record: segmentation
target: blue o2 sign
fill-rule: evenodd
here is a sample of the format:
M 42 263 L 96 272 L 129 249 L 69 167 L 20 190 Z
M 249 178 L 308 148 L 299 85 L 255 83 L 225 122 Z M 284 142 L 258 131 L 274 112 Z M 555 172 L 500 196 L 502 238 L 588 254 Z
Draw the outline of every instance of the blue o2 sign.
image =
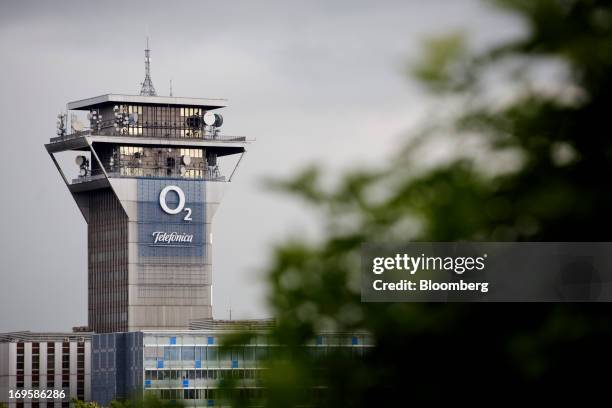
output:
M 169 185 L 162 189 L 159 196 L 159 205 L 166 214 L 175 215 L 180 214 L 184 211 L 186 213 L 183 220 L 188 222 L 193 221 L 192 216 L 192 211 L 190 207 L 185 207 L 185 194 L 181 188 L 175 185 Z M 192 243 L 194 235 L 192 234 L 161 231 L 154 231 L 152 234 L 156 245 L 179 243 Z M 175 192 L 178 198 L 178 204 L 172 209 L 168 204 L 167 197 L 169 192 Z
M 169 185 L 171 186 L 164 187 L 160 193 L 159 200 L 160 205 L 163 211 L 169 214 L 179 214 L 183 210 L 187 213 L 184 218 L 185 221 L 192 221 L 191 216 L 192 212 L 191 208 L 185 208 L 185 195 L 183 191 L 180 187 L 173 185 Z M 166 198 L 169 191 L 175 191 L 179 199 L 178 204 L 173 210 L 168 205 Z
M 205 233 L 205 185 L 201 181 L 166 179 L 138 179 L 138 212 L 139 252 L 140 256 L 175 256 L 200 257 L 204 255 Z

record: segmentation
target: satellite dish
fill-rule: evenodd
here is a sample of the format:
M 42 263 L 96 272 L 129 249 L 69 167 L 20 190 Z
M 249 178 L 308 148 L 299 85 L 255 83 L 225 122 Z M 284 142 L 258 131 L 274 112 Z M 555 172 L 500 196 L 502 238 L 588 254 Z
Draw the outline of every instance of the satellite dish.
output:
M 188 155 L 183 155 L 182 157 L 182 161 L 184 165 L 189 166 L 191 163 L 191 157 Z
M 185 175 L 186 171 L 186 170 L 185 166 L 181 166 L 179 170 L 181 175 Z
M 80 170 L 79 174 L 82 176 L 86 176 L 87 174 L 87 169 L 83 167 Z
M 85 156 L 79 155 L 80 156 L 76 156 L 75 161 L 76 165 L 79 166 L 84 166 L 86 162 L 86 158 Z
M 222 115 L 218 114 L 214 114 L 215 118 L 214 126 L 216 127 L 220 127 L 223 123 L 223 119 Z
M 215 124 L 216 120 L 216 116 L 214 113 L 210 112 L 206 112 L 203 118 L 204 118 L 204 123 L 209 126 L 213 126 Z
M 136 113 L 131 113 L 130 115 L 129 122 L 130 120 L 130 125 L 134 126 L 137 122 L 138 124 L 138 114 Z

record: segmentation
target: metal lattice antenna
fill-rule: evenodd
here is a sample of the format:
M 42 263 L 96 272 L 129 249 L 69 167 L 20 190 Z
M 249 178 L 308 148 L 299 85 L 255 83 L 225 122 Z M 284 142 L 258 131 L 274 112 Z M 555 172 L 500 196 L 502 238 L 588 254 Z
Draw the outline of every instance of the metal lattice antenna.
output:
M 148 41 L 148 36 L 147 39 L 147 46 L 145 50 L 145 78 L 142 83 L 142 87 L 139 95 L 148 96 L 156 96 L 156 92 L 150 76 L 150 51 Z

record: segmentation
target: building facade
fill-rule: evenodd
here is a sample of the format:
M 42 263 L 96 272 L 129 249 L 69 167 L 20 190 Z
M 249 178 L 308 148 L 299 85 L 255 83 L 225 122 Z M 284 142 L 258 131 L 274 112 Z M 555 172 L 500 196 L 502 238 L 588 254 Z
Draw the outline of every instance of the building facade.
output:
M 252 321 L 244 322 L 211 320 L 207 323 L 202 321 L 196 325 L 207 328 L 181 331 L 145 331 L 94 335 L 92 341 L 92 400 L 102 405 L 107 405 L 114 399 L 123 399 L 152 394 L 163 400 L 180 401 L 186 406 L 200 407 L 218 405 L 220 396 L 220 388 L 225 380 L 231 379 L 237 388 L 252 400 L 260 397 L 264 391 L 262 387 L 262 373 L 266 368 L 266 361 L 277 345 L 270 343 L 267 332 L 271 321 Z M 345 348 L 356 356 L 361 356 L 373 344 L 369 335 L 362 333 L 323 333 L 306 345 L 313 353 L 324 353 L 330 348 Z M 255 334 L 249 343 L 228 349 L 221 347 L 224 337 L 241 329 L 246 329 Z
M 32 407 L 68 407 L 72 398 L 83 400 L 91 400 L 91 333 L 45 333 L 16 332 L 0 334 L 0 404 L 5 403 L 9 408 Z M 32 395 L 27 395 L 27 390 L 32 390 Z M 22 394 L 25 390 L 26 396 Z
M 212 221 L 225 189 L 245 151 L 246 138 L 220 135 L 223 117 L 216 111 L 227 104 L 224 100 L 156 96 L 152 95 L 116 95 L 110 94 L 68 103 L 67 113 L 59 115 L 58 134 L 45 146 L 88 224 L 88 322 L 90 329 L 98 333 L 162 329 L 186 329 L 191 319 L 212 317 Z M 66 153 L 74 155 L 71 165 L 78 175 L 70 177 L 59 156 Z M 236 159 L 235 167 L 230 166 L 226 175 L 220 162 L 231 155 Z M 84 123 L 78 118 L 79 112 L 87 113 L 89 124 Z

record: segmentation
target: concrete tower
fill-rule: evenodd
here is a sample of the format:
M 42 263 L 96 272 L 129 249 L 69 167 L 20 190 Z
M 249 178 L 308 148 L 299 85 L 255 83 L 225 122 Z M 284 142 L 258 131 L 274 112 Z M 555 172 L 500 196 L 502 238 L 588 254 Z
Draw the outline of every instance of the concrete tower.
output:
M 88 225 L 88 322 L 90 329 L 98 333 L 152 329 L 176 329 L 187 328 L 191 319 L 212 318 L 212 264 L 211 253 L 212 237 L 211 224 L 225 187 L 230 181 L 245 151 L 246 138 L 221 135 L 219 130 L 224 120 L 217 110 L 226 106 L 226 100 L 145 95 L 126 95 L 109 94 L 67 103 L 72 124 L 67 125 L 68 113 L 58 115 L 58 136 L 51 139 L 45 146 L 85 219 Z M 233 155 L 235 163 L 224 175 L 226 159 Z M 89 127 L 78 118 L 79 111 L 87 112 Z M 73 177 L 67 175 L 71 167 L 77 174 Z M 73 156 L 66 165 L 65 154 Z

